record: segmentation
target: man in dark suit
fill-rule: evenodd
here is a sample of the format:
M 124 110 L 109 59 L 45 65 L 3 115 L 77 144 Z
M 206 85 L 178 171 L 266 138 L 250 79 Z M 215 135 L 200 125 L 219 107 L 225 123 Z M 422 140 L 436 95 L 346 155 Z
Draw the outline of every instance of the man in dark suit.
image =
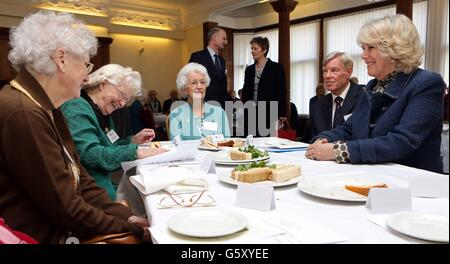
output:
M 178 90 L 176 89 L 172 89 L 170 92 L 170 98 L 164 101 L 163 104 L 163 113 L 165 114 L 169 114 L 171 109 L 172 103 L 181 99 L 178 98 Z
M 340 52 L 332 52 L 326 56 L 323 62 L 323 77 L 325 87 L 330 93 L 320 98 L 312 105 L 310 110 L 311 130 L 311 135 L 313 139 L 320 132 L 333 129 L 337 126 L 343 124 L 350 116 L 354 109 L 363 90 L 360 85 L 359 85 L 349 81 L 353 71 L 353 63 L 350 57 L 344 53 Z
M 148 92 L 147 99 L 147 103 L 149 107 L 152 111 L 154 113 L 158 113 L 162 112 L 161 104 L 159 100 L 157 98 L 157 91 L 155 90 L 151 90 Z
M 219 55 L 219 50 L 223 49 L 228 42 L 226 32 L 222 29 L 218 27 L 214 27 L 208 32 L 207 37 L 208 45 L 206 49 L 192 53 L 189 62 L 195 62 L 201 64 L 206 68 L 211 81 L 206 91 L 205 101 L 213 100 L 219 102 L 224 108 L 225 101 L 230 100 L 227 89 L 226 63 L 222 56 Z

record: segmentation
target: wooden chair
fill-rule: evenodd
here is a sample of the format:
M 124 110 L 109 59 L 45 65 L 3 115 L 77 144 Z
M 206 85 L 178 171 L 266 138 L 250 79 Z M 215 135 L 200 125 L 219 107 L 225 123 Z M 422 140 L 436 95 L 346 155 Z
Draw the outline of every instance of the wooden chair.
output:
M 167 117 L 165 121 L 165 126 L 168 140 L 170 140 L 170 115 L 167 115 Z

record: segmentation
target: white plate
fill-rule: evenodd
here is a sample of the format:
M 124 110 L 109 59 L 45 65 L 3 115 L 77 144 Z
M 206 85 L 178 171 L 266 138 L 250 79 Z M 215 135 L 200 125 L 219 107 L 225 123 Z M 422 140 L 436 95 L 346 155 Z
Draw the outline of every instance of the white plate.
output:
M 219 147 L 215 148 L 211 147 L 208 147 L 200 145 L 199 147 L 198 145 L 198 149 L 201 150 L 216 151 L 220 151 L 223 150 Z
M 230 184 L 234 185 L 243 184 L 250 184 L 268 186 L 278 187 L 287 186 L 295 184 L 299 182 L 303 179 L 302 175 L 295 177 L 287 181 L 281 182 L 268 181 L 263 181 L 252 183 L 245 183 L 234 180 L 230 175 L 231 175 L 231 171 L 223 171 L 217 175 L 220 181 Z
M 175 215 L 169 219 L 168 224 L 169 229 L 180 234 L 193 237 L 217 237 L 229 235 L 240 231 L 246 228 L 248 224 L 247 218 L 244 216 L 234 211 L 214 208 L 215 209 L 194 209 Z
M 449 242 L 449 218 L 443 216 L 425 213 L 415 212 L 402 212 L 390 215 L 386 219 L 387 226 L 392 229 L 400 233 L 413 237 L 425 240 L 440 242 Z
M 344 201 L 366 202 L 367 197 L 345 189 L 344 185 L 370 185 L 384 183 L 391 187 L 396 187 L 396 185 L 386 181 L 385 177 L 374 174 L 358 174 L 354 175 L 348 174 L 335 174 L 337 175 L 317 176 L 308 176 L 302 181 L 298 183 L 298 188 L 303 192 L 315 196 L 328 199 Z
M 229 150 L 224 150 L 222 151 L 217 153 L 216 157 L 215 158 L 215 162 L 216 164 L 225 165 L 234 165 L 245 164 L 258 161 L 268 160 L 270 156 L 261 157 L 253 159 L 247 160 L 231 160 L 229 156 Z

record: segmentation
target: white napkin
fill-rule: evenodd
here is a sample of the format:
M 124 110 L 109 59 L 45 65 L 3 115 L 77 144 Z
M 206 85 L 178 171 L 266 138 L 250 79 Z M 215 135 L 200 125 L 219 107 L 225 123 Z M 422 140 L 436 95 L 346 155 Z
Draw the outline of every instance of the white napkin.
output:
M 158 164 L 172 162 L 177 161 L 194 160 L 199 152 L 195 149 L 193 149 L 189 146 L 181 146 L 174 148 L 169 151 L 155 156 L 151 156 L 146 158 L 133 161 L 125 162 L 121 163 L 122 167 L 125 172 L 134 167 L 141 165 L 154 164 Z
M 208 189 L 208 184 L 205 178 L 206 174 L 203 172 L 182 167 L 140 166 L 139 171 L 140 175 L 132 176 L 130 178 L 131 183 L 145 196 L 163 189 L 172 194 L 192 193 L 204 191 Z

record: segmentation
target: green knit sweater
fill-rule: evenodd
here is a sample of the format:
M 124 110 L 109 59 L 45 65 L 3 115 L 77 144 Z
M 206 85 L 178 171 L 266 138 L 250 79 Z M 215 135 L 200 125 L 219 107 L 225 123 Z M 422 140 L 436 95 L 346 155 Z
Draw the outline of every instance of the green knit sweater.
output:
M 130 143 L 130 138 L 117 140 L 113 145 L 106 135 L 106 131 L 102 130 L 93 109 L 90 105 L 83 97 L 67 101 L 61 108 L 64 115 L 81 160 L 82 164 L 100 187 L 104 188 L 112 199 L 115 200 L 117 187 L 111 182 L 110 173 L 120 169 L 122 162 L 136 159 L 137 144 Z M 115 128 L 111 118 L 109 127 Z

